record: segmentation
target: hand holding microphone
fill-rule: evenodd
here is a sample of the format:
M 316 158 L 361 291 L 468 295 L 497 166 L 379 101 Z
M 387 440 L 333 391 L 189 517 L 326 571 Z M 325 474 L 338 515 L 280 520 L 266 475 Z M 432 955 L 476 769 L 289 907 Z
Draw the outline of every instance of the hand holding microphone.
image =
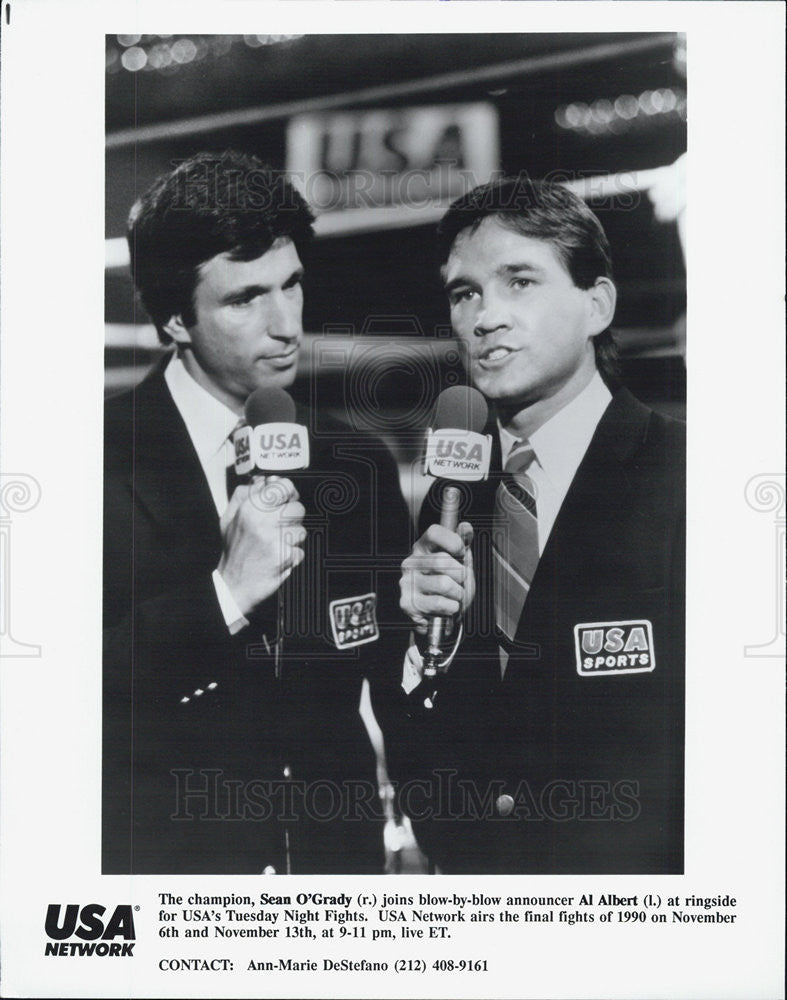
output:
M 429 636 L 429 645 L 442 645 L 446 619 L 451 619 L 468 609 L 475 597 L 475 583 L 472 558 L 473 529 L 469 523 L 461 522 L 454 530 L 441 524 L 430 526 L 416 542 L 410 555 L 402 564 L 401 591 L 400 606 L 413 622 L 417 632 Z
M 224 544 L 218 569 L 242 612 L 248 616 L 265 600 L 275 594 L 294 569 L 303 560 L 306 531 L 302 524 L 305 510 L 290 479 L 279 479 L 273 483 L 260 480 L 252 484 L 237 487 L 220 523 Z
M 455 617 L 470 606 L 475 594 L 471 547 L 473 535 L 472 526 L 466 522 L 458 523 L 461 492 L 453 483 L 482 480 L 488 475 L 491 446 L 491 440 L 482 434 L 488 415 L 487 403 L 477 390 L 453 386 L 441 393 L 437 404 L 433 428 L 427 437 L 426 470 L 444 483 L 441 496 L 440 523 L 430 526 L 417 541 L 410 555 L 402 564 L 400 607 L 411 619 L 419 633 L 428 637 L 423 676 L 434 677 Z
M 246 425 L 234 433 L 236 473 L 249 480 L 235 489 L 220 523 L 223 540 L 223 549 L 218 569 L 241 611 L 247 616 L 264 601 L 276 593 L 295 568 L 303 561 L 306 531 L 302 523 L 305 512 L 294 484 L 279 473 L 307 467 L 309 460 L 307 428 L 295 423 L 295 405 L 288 393 L 278 388 L 255 390 L 248 399 L 245 409 Z

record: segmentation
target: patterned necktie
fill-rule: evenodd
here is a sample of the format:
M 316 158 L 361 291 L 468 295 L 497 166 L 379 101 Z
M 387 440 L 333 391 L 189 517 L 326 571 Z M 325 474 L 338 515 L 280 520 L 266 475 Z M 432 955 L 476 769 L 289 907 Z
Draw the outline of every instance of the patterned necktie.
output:
M 227 438 L 228 444 L 225 448 L 226 454 L 230 459 L 229 463 L 226 467 L 226 480 L 227 502 L 231 499 L 236 487 L 249 481 L 249 476 L 239 476 L 235 469 L 234 458 L 235 452 L 233 438 L 234 432 L 244 425 L 244 421 L 240 420 Z
M 528 441 L 520 441 L 513 448 L 506 462 L 503 477 L 496 493 L 493 526 L 494 595 L 496 624 L 509 640 L 513 640 L 539 557 L 536 500 L 536 490 L 527 470 L 536 456 Z M 501 649 L 501 663 L 504 671 L 508 656 Z

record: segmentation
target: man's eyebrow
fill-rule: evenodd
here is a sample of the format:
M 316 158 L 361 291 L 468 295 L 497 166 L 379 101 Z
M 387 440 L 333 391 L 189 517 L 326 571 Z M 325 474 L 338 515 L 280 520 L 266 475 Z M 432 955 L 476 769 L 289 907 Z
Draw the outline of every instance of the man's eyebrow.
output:
M 234 289 L 223 296 L 220 300 L 222 304 L 228 304 L 249 297 L 265 294 L 271 291 L 271 286 L 258 284 L 254 283 Z M 296 268 L 282 284 L 282 288 L 288 288 L 304 278 L 304 268 Z
M 444 289 L 446 293 L 450 293 L 454 289 L 458 287 L 462 287 L 475 284 L 470 279 L 460 276 L 459 276 L 444 284 Z
M 526 262 L 514 263 L 502 265 L 497 269 L 497 273 L 504 276 L 526 272 L 534 274 L 544 274 L 544 269 L 534 264 Z
M 227 304 L 245 298 L 265 293 L 270 290 L 265 286 L 257 284 L 251 284 L 234 289 L 223 296 L 220 300 L 222 304 Z
M 535 275 L 544 275 L 544 269 L 535 264 L 527 262 L 520 262 L 500 265 L 496 270 L 495 274 L 502 277 L 507 277 L 516 274 L 528 273 Z M 454 278 L 450 281 L 444 284 L 444 289 L 446 293 L 450 293 L 454 289 L 458 287 L 472 286 L 476 284 L 472 279 L 460 275 Z
M 285 282 L 283 287 L 289 287 L 299 281 L 303 280 L 305 273 L 304 267 L 297 267 Z

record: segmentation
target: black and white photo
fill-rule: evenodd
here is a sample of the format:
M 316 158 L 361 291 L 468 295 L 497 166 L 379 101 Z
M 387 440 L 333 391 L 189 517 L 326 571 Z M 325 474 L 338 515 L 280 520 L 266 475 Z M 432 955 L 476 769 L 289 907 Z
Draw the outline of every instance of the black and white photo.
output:
M 0 992 L 3 996 L 214 997 L 783 997 L 784 336 L 784 8 L 768 2 L 356 0 L 205 4 L 183 0 L 2 0 L 0 206 Z

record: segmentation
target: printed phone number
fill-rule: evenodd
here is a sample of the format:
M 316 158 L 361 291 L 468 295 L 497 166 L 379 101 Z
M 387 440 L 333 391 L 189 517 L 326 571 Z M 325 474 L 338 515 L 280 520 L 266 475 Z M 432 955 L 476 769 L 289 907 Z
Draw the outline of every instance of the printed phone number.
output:
M 460 960 L 440 959 L 431 963 L 431 969 L 438 972 L 488 972 L 488 961 L 479 959 L 473 960 L 464 959 Z M 402 959 L 396 961 L 394 968 L 396 972 L 426 972 L 428 963 L 420 959 Z

